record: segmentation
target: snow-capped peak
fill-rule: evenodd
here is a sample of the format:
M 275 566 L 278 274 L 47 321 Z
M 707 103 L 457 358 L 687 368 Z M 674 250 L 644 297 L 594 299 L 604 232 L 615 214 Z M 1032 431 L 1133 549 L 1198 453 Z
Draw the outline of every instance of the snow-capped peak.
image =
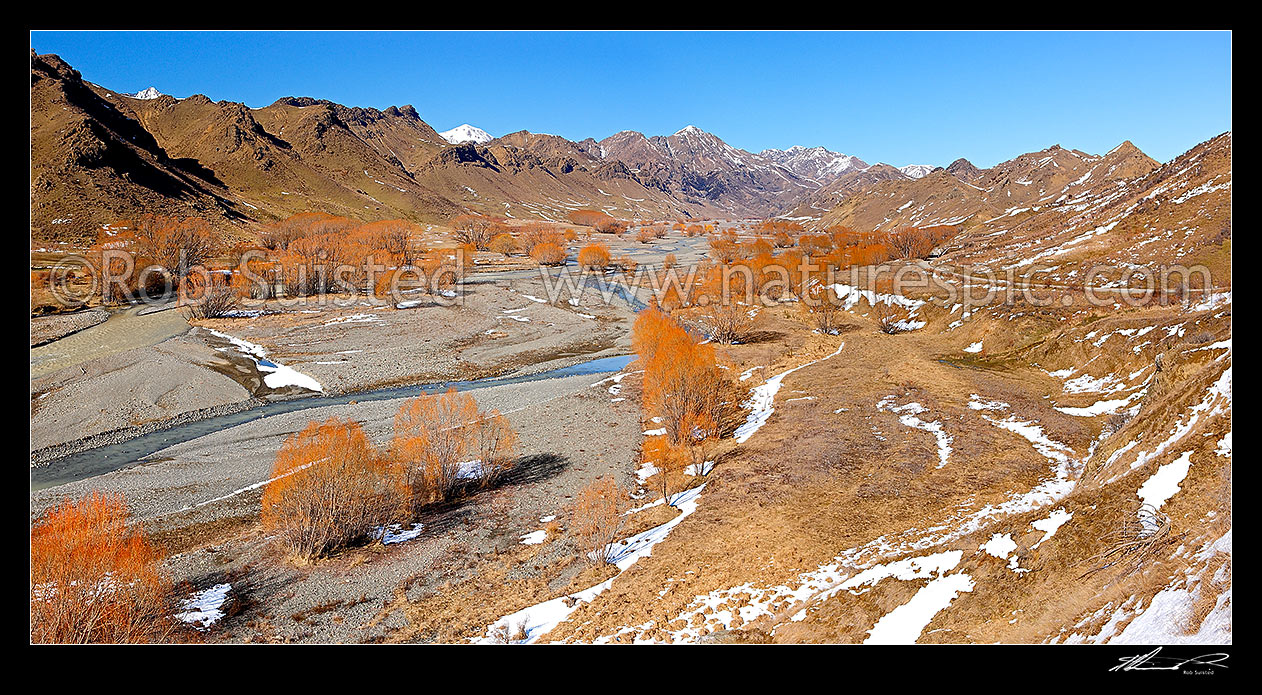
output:
M 460 144 L 470 142 L 477 144 L 484 144 L 494 139 L 490 134 L 479 128 L 466 124 L 457 127 L 439 134 L 443 139 L 452 144 Z
M 785 150 L 773 149 L 763 150 L 760 155 L 785 167 L 801 176 L 821 181 L 827 181 L 853 170 L 861 170 L 869 166 L 856 156 L 833 152 L 821 146 L 809 147 L 795 145 Z
M 918 179 L 927 175 L 937 168 L 931 165 L 917 164 L 899 167 L 899 171 L 914 179 Z
M 701 129 L 694 125 L 688 125 L 673 134 L 676 136 L 682 135 L 701 134 L 704 132 Z
M 148 100 L 155 99 L 163 95 L 163 93 L 156 89 L 156 87 L 151 86 L 133 94 L 126 94 L 126 96 L 143 100 Z

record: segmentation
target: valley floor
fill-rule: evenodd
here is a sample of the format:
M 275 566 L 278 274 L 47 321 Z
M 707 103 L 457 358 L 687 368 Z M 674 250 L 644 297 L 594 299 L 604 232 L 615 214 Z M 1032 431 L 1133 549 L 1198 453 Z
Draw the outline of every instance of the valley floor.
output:
M 471 389 L 480 406 L 499 408 L 521 435 L 523 457 L 508 482 L 431 513 L 416 528 L 387 530 L 386 540 L 302 567 L 287 561 L 258 525 L 259 499 L 279 443 L 311 420 L 339 414 L 359 420 L 375 443 L 386 441 L 399 400 L 349 402 L 272 415 L 170 446 L 135 466 L 31 492 L 32 514 L 67 495 L 98 489 L 123 492 L 133 512 L 174 554 L 171 567 L 190 595 L 228 585 L 223 617 L 193 638 L 213 641 L 408 642 L 502 640 L 494 628 L 526 625 L 526 642 L 935 642 L 1230 641 L 1230 310 L 1219 305 L 1121 312 L 1086 322 L 1071 310 L 991 307 L 960 323 L 957 308 L 929 303 L 919 311 L 927 326 L 907 333 L 883 334 L 867 303 L 851 307 L 837 336 L 810 331 L 791 303 L 758 308 L 748 342 L 721 348 L 721 358 L 750 392 L 750 420 L 716 452 L 714 469 L 689 477 L 690 490 L 667 507 L 637 477 L 641 436 L 638 368 Z M 50 443 L 126 420 L 86 419 L 71 403 L 95 402 L 125 383 L 157 382 L 163 360 L 186 360 L 162 378 L 223 385 L 222 401 L 290 393 L 270 386 L 242 340 L 336 393 L 407 381 L 529 371 L 627 350 L 630 312 L 625 306 L 548 305 L 532 280 L 511 273 L 474 284 L 462 314 L 441 307 L 268 314 L 201 325 L 143 347 L 105 351 L 32 380 L 32 430 Z M 563 531 L 575 492 L 609 473 L 634 490 L 641 506 L 628 518 L 626 563 L 593 568 Z M 1152 555 L 1135 569 L 1102 561 L 1117 532 L 1133 524 L 1140 502 L 1155 502 L 1171 522 L 1169 534 L 1152 538 Z M 1143 405 L 1140 417 L 1116 426 L 1105 421 L 1112 402 Z M 177 411 L 189 407 L 169 391 L 151 402 Z M 1163 377 L 1153 375 L 1153 349 L 1166 356 Z

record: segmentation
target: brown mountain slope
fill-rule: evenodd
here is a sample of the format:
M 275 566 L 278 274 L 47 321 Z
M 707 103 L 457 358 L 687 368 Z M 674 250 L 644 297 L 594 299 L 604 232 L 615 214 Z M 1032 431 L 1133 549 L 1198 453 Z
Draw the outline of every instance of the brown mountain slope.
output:
M 942 260 L 960 265 L 1018 269 L 1049 268 L 1048 281 L 1069 283 L 1098 265 L 1109 268 L 1096 274 L 1094 284 L 1121 283 L 1123 271 L 1156 264 L 1206 265 L 1214 273 L 1216 286 L 1230 285 L 1230 252 L 1222 249 L 1231 236 L 1231 133 L 1225 133 L 1195 147 L 1170 162 L 1133 177 L 1118 176 L 1122 171 L 1146 169 L 1146 164 L 1127 143 L 1099 159 L 1089 170 L 1061 190 L 1052 203 L 986 220 L 960 237 Z M 1141 286 L 1145 276 L 1139 274 L 1129 279 L 1132 285 Z
M 1062 203 L 1084 187 L 1134 178 L 1155 170 L 1158 164 L 1127 141 L 1102 157 L 1055 146 L 1040 151 L 1024 154 L 985 170 L 977 170 L 965 160 L 952 164 L 954 171 L 970 181 L 954 176 L 951 168 L 936 171 L 918 180 L 891 180 L 860 188 L 844 198 L 828 211 L 819 212 L 820 205 L 795 211 L 798 216 L 814 218 L 808 225 L 820 228 L 840 224 L 862 229 L 892 229 L 904 226 L 929 226 L 939 224 L 959 224 L 971 226 L 993 218 Z
M 148 212 L 208 217 L 215 226 L 243 233 L 300 211 L 317 210 L 365 220 L 399 218 L 438 223 L 468 210 L 523 219 L 559 220 L 575 209 L 596 208 L 624 218 L 665 218 L 705 214 L 707 206 L 679 200 L 662 187 L 646 186 L 640 176 L 617 159 L 601 160 L 596 142 L 574 143 L 559 137 L 522 131 L 481 146 L 448 144 L 409 106 L 378 109 L 350 107 L 308 97 L 286 97 L 258 110 L 230 101 L 215 102 L 202 95 L 140 99 L 91 84 L 56 56 L 32 57 L 32 235 L 38 242 L 61 237 L 81 243 L 91 239 L 102 224 Z
M 965 158 L 959 158 L 946 167 L 946 172 L 967 183 L 974 183 L 984 175 L 984 171 L 978 168 Z
M 730 146 L 717 137 L 690 125 L 672 135 L 647 137 L 635 131 L 622 131 L 599 142 L 605 160 L 621 160 L 649 187 L 661 190 L 688 204 L 703 207 L 708 214 L 725 217 L 769 215 L 819 186 L 818 182 L 803 178 L 769 159 Z
M 876 184 L 887 181 L 911 181 L 912 179 L 895 167 L 883 163 L 879 163 L 863 169 L 849 171 L 818 190 L 810 194 L 784 216 L 804 220 L 814 218 L 831 210 L 847 198 Z
M 113 94 L 120 111 L 130 112 L 170 151 L 197 161 L 210 170 L 262 220 L 274 219 L 305 210 L 318 210 L 360 218 L 376 219 L 404 217 L 421 221 L 436 221 L 459 213 L 462 208 L 412 180 L 399 156 L 388 146 L 392 143 L 412 159 L 423 159 L 439 148 L 426 148 L 422 138 L 438 138 L 427 125 L 397 109 L 390 115 L 374 109 L 352 109 L 311 99 L 287 98 L 257 111 L 235 102 L 214 102 L 200 94 L 180 100 L 165 96 L 147 101 Z
M 230 199 L 221 181 L 195 162 L 169 154 L 141 124 L 100 97 L 82 79 L 78 72 L 55 56 L 36 56 L 32 51 L 31 62 L 31 183 L 31 221 L 33 236 L 42 241 L 80 242 L 93 237 L 103 224 L 141 212 L 203 216 L 220 228 L 239 226 L 246 216 Z
M 419 166 L 415 173 L 416 180 L 436 190 L 450 191 L 451 198 L 470 210 L 519 219 L 563 220 L 573 210 L 592 208 L 600 209 L 620 218 L 668 218 L 680 215 L 691 216 L 697 208 L 682 204 L 663 191 L 645 188 L 637 177 L 620 162 L 591 162 L 557 154 L 541 156 L 532 150 L 506 144 L 500 139 L 481 146 L 470 143 L 449 146 L 431 160 Z

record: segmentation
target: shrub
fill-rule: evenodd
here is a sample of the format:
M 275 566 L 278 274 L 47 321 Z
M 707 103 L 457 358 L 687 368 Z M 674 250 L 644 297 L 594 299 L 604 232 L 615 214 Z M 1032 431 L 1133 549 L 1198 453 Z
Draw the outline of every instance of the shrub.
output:
M 827 235 L 807 235 L 801 236 L 798 240 L 798 245 L 807 256 L 817 257 L 826 254 L 832 249 L 832 239 Z
M 804 227 L 799 223 L 787 220 L 779 219 L 770 219 L 762 221 L 755 229 L 755 232 L 762 235 L 770 235 L 777 236 L 781 235 L 790 236 L 799 235 L 805 232 Z
M 728 265 L 734 262 L 739 256 L 739 246 L 733 237 L 727 235 L 713 238 L 708 241 L 710 254 L 718 264 Z
M 263 232 L 262 239 L 263 244 L 267 249 L 285 251 L 295 241 L 308 236 L 322 234 L 342 234 L 358 226 L 359 223 L 344 217 L 339 217 L 325 213 L 308 212 L 294 215 L 287 219 L 272 225 Z
M 76 501 L 67 500 L 45 512 L 31 529 L 31 641 L 38 643 L 126 643 L 156 641 L 169 635 L 173 629 L 169 617 L 171 582 L 162 568 L 162 554 L 137 527 L 128 527 L 128 510 L 121 496 L 94 492 Z
M 840 332 L 843 316 L 840 305 L 835 301 L 836 294 L 827 286 L 817 284 L 810 287 L 805 293 L 804 301 L 799 303 L 799 309 L 802 313 L 805 321 L 821 333 L 829 335 L 834 335 Z
M 514 238 L 508 233 L 500 233 L 490 240 L 488 247 L 490 251 L 502 254 L 506 256 L 516 252 L 517 250 L 517 244 Z
M 464 214 L 458 216 L 451 221 L 454 239 L 461 244 L 471 244 L 478 250 L 487 250 L 489 243 L 498 231 L 499 223 L 493 218 L 481 215 Z
M 690 456 L 686 445 L 673 445 L 666 436 L 657 435 L 647 437 L 643 447 L 642 464 L 652 464 L 656 471 L 652 477 L 653 485 L 661 495 L 666 504 L 671 504 L 672 493 L 682 490 L 682 482 L 684 471 L 690 460 Z
M 466 428 L 471 443 L 469 448 L 480 463 L 481 484 L 485 486 L 493 485 L 501 479 L 504 474 L 512 468 L 513 462 L 512 456 L 518 445 L 518 437 L 505 418 L 496 410 L 478 411 L 478 420 Z
M 698 318 L 697 321 L 714 342 L 728 345 L 739 342 L 749 330 L 752 320 L 746 310 L 739 305 L 732 303 L 720 303 L 711 305 L 709 313 Z
M 609 215 L 601 211 L 589 209 L 571 211 L 567 216 L 568 220 L 576 225 L 594 227 L 603 222 L 614 219 Z
M 621 489 L 612 478 L 601 477 L 584 487 L 578 494 L 573 508 L 570 529 L 580 548 L 593 563 L 604 564 L 612 561 L 616 552 L 616 542 L 627 520 L 623 513 L 628 497 L 625 490 Z
M 922 258 L 929 255 L 938 243 L 948 239 L 956 233 L 957 228 L 950 226 L 939 225 L 939 226 L 919 228 L 915 227 L 905 227 L 890 234 L 887 243 L 896 255 L 901 258 Z
M 358 423 L 332 418 L 322 423 L 312 422 L 300 432 L 289 437 L 277 454 L 270 481 L 265 488 L 262 501 L 263 527 L 277 535 L 290 552 L 300 560 L 310 560 L 369 538 L 376 529 L 404 516 L 407 488 L 402 469 L 372 446 Z
M 909 332 L 914 328 L 905 320 L 891 314 L 882 313 L 878 312 L 878 320 L 879 328 L 883 333 L 892 335 Z
M 234 282 L 234 277 L 231 273 L 219 272 L 191 272 L 181 283 L 179 302 L 188 318 L 193 319 L 208 319 L 221 318 L 237 308 L 239 297 L 249 289 L 240 282 Z
M 133 227 L 131 235 L 135 242 L 137 256 L 151 259 L 162 267 L 177 280 L 183 279 L 193 267 L 205 264 L 217 250 L 217 244 L 207 221 L 197 218 L 182 219 L 145 214 Z
M 564 265 L 566 258 L 566 252 L 562 247 L 554 243 L 549 242 L 545 242 L 536 245 L 530 249 L 530 254 L 531 258 L 541 265 L 555 266 Z
M 738 411 L 734 404 L 739 400 L 717 363 L 713 346 L 696 342 L 678 323 L 654 307 L 641 312 L 633 326 L 632 346 L 644 364 L 642 404 L 647 418 L 659 417 L 671 445 L 691 444 L 696 422 L 711 422 L 715 431 L 731 422 Z
M 609 266 L 611 260 L 611 256 L 608 248 L 605 244 L 599 243 L 593 243 L 585 246 L 578 252 L 578 262 L 581 267 L 599 270 L 603 270 Z
M 623 255 L 612 259 L 611 260 L 608 267 L 623 271 L 628 277 L 634 277 L 634 272 L 638 266 L 638 262 L 628 255 Z
M 453 388 L 440 395 L 426 394 L 403 403 L 395 417 L 391 454 L 403 469 L 411 490 L 413 506 L 451 499 L 463 484 L 470 482 L 484 485 L 492 483 L 511 467 L 517 436 L 505 418 L 495 410 L 480 411 L 472 396 L 458 392 Z
M 353 233 L 367 249 L 382 251 L 399 265 L 410 265 L 416 260 L 416 251 L 412 244 L 412 236 L 418 229 L 414 224 L 405 220 L 386 220 L 364 224 Z

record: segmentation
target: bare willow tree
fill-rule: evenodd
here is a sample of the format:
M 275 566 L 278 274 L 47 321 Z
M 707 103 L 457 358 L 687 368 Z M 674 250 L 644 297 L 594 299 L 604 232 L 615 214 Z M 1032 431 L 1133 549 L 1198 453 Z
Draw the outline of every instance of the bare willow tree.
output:
M 1116 529 L 1105 536 L 1107 544 L 1104 550 L 1088 559 L 1092 566 L 1080 576 L 1084 578 L 1112 568 L 1117 568 L 1124 575 L 1129 575 L 1139 570 L 1147 562 L 1157 556 L 1158 551 L 1186 538 L 1186 533 L 1174 534 L 1171 519 L 1150 504 L 1141 504 L 1123 519 L 1121 524 Z
M 277 454 L 270 481 L 265 488 L 262 500 L 263 527 L 279 538 L 297 560 L 309 560 L 348 546 L 371 536 L 374 530 L 406 517 L 407 488 L 401 467 L 373 447 L 358 423 L 332 418 L 322 423 L 313 422 L 286 440 Z
M 830 287 L 820 284 L 815 284 L 807 289 L 805 299 L 799 303 L 799 309 L 805 321 L 821 333 L 829 335 L 835 335 L 840 332 L 843 315 L 841 308 L 836 300 L 836 294 Z
M 138 256 L 153 260 L 178 281 L 186 277 L 192 268 L 203 265 L 216 253 L 217 245 L 215 237 L 207 221 L 197 218 L 182 219 L 155 215 L 145 215 L 137 221 L 132 231 Z
M 455 240 L 462 244 L 470 244 L 479 250 L 487 250 L 491 241 L 499 230 L 499 223 L 493 218 L 481 215 L 464 214 L 453 219 L 451 223 Z
M 598 564 L 611 563 L 616 557 L 617 549 L 615 545 L 626 522 L 625 509 L 627 505 L 628 495 L 611 477 L 601 477 L 589 484 L 580 491 L 574 505 L 570 528 L 580 548 L 591 562 Z

